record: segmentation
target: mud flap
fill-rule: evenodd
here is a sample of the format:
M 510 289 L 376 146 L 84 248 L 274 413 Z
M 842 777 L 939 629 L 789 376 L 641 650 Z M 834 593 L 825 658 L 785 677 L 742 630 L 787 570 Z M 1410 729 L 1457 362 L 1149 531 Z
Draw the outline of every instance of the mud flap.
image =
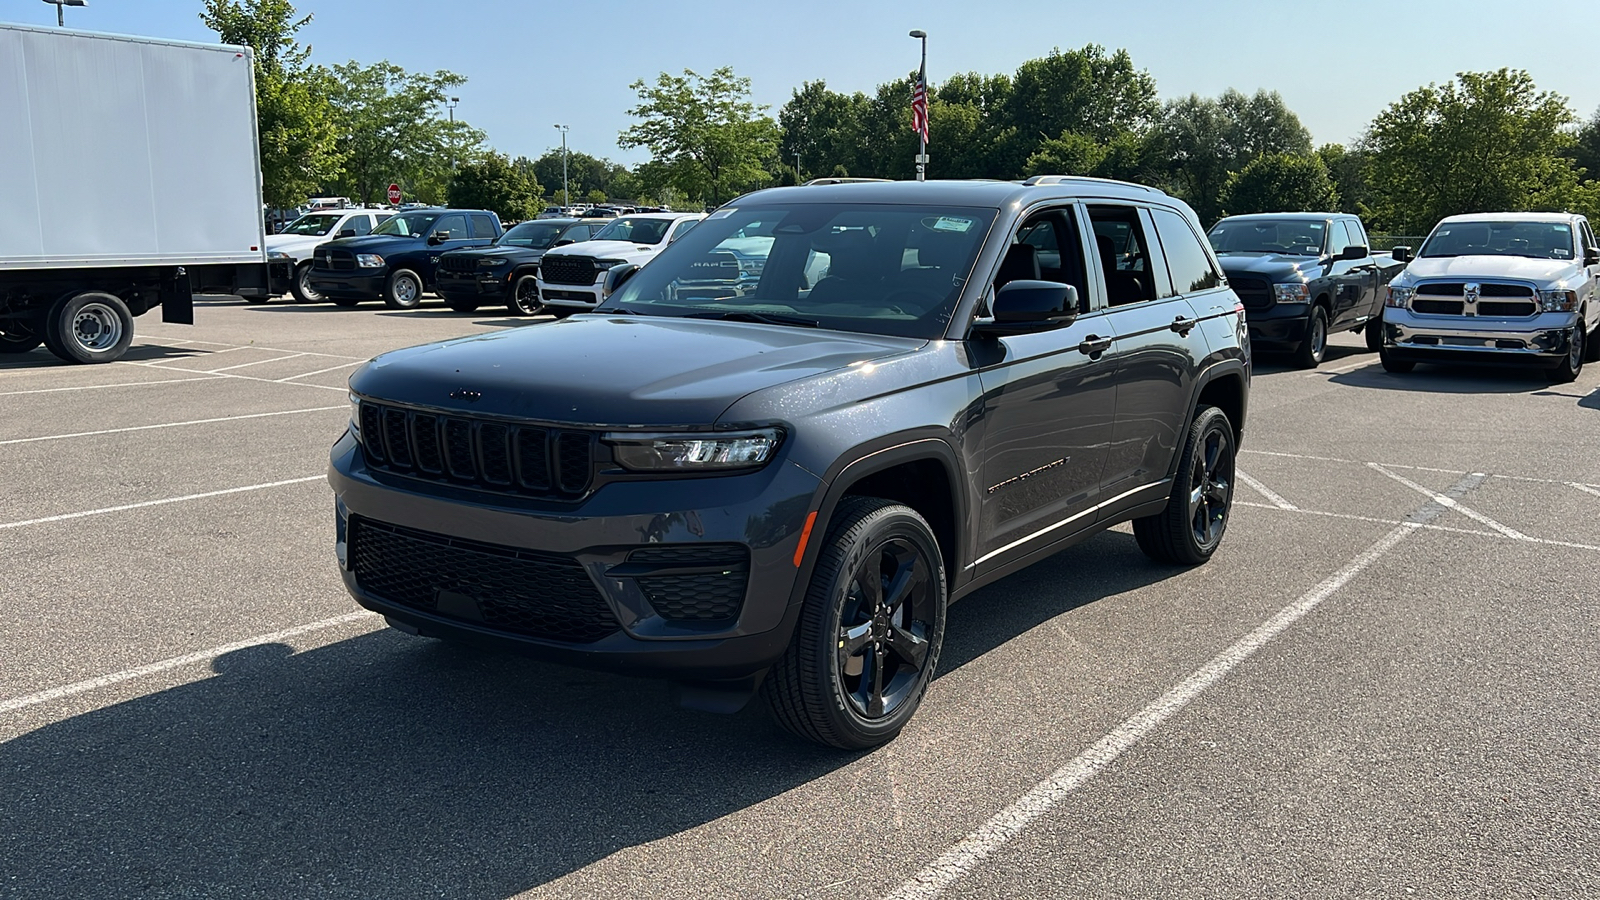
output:
M 168 323 L 190 325 L 194 324 L 193 306 L 193 291 L 189 275 L 185 267 L 177 267 L 164 277 L 161 284 L 162 312 L 162 321 Z

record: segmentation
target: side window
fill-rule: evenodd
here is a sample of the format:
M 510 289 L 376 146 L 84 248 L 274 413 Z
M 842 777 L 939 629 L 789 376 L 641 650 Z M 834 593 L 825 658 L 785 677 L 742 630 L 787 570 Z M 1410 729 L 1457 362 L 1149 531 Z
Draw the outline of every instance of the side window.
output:
M 1096 252 L 1106 287 L 1108 306 L 1126 305 L 1155 299 L 1155 285 L 1150 269 L 1149 245 L 1136 208 L 1129 206 L 1089 206 L 1088 210 Z
M 472 224 L 474 238 L 493 238 L 498 235 L 492 218 L 482 214 L 474 214 L 470 216 Z
M 1328 246 L 1328 253 L 1333 256 L 1338 256 L 1347 247 L 1354 243 L 1343 220 L 1334 220 L 1331 224 Z
M 1580 233 L 1582 237 L 1583 248 L 1585 252 L 1597 248 L 1596 240 L 1586 220 L 1580 220 Z
M 468 237 L 466 216 L 459 214 L 453 214 L 441 217 L 433 230 L 434 234 L 448 231 L 450 240 L 464 239 Z
M 1349 233 L 1351 244 L 1368 247 L 1370 253 L 1370 244 L 1361 224 L 1358 220 L 1348 219 L 1344 221 Z
M 1030 216 L 1019 228 L 997 272 L 994 283 L 996 289 L 1013 280 L 1042 280 L 1070 284 L 1076 288 L 1079 297 L 1080 311 L 1088 312 L 1091 301 L 1082 251 L 1075 220 L 1070 208 L 1043 211 Z
M 685 220 L 680 222 L 675 230 L 669 239 L 669 243 L 673 242 L 682 237 L 698 225 L 700 220 Z
M 576 242 L 582 242 L 588 240 L 591 233 L 590 226 L 580 224 L 571 226 L 562 234 L 561 239 Z
M 372 227 L 372 218 L 368 215 L 358 215 L 350 218 L 343 227 L 354 231 L 357 236 L 369 234 Z
M 1184 294 L 1213 288 L 1221 284 L 1221 278 L 1189 224 L 1177 214 L 1163 209 L 1152 209 L 1151 213 L 1157 229 L 1174 287 Z

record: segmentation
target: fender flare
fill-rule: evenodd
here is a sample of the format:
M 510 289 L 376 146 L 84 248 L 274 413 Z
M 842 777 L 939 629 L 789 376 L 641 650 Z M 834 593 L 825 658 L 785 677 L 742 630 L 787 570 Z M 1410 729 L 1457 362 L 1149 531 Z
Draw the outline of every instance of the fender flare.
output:
M 1238 359 L 1223 359 L 1211 364 L 1196 377 L 1191 393 L 1189 404 L 1190 408 L 1184 422 L 1184 435 L 1192 425 L 1200 397 L 1207 386 L 1221 377 L 1237 374 L 1245 384 L 1246 396 L 1243 404 L 1248 407 L 1248 396 L 1249 374 L 1244 362 Z M 1174 454 L 1167 471 L 1167 478 L 1175 477 L 1182 454 L 1181 450 Z M 1233 424 L 1237 435 L 1242 436 L 1244 429 L 1243 416 L 1240 421 Z

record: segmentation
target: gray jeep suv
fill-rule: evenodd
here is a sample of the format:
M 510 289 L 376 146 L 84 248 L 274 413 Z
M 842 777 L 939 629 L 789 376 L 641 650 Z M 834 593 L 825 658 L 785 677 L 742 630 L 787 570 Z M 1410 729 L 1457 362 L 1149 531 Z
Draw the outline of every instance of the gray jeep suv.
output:
M 1213 555 L 1227 526 L 1251 369 L 1244 314 L 1186 205 L 1154 189 L 1098 180 L 1043 176 L 1025 182 L 868 183 L 769 189 L 730 202 L 642 269 L 614 268 L 605 306 L 570 319 L 395 351 L 376 358 L 351 377 L 352 423 L 331 451 L 339 567 L 354 598 L 403 631 L 515 649 L 558 661 L 673 678 L 687 705 L 735 710 L 759 690 L 782 726 L 818 742 L 854 749 L 889 741 L 911 717 L 938 666 L 947 604 L 1112 525 L 1132 520 L 1139 545 L 1158 561 L 1197 565 Z M 758 279 L 727 279 L 725 294 L 708 293 L 703 263 L 725 257 L 761 255 Z

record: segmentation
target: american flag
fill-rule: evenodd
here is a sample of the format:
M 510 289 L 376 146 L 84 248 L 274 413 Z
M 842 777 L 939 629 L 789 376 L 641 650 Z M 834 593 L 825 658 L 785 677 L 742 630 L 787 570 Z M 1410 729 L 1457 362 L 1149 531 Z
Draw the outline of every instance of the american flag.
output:
M 912 97 L 913 131 L 920 135 L 921 139 L 924 144 L 928 143 L 929 126 L 925 69 L 919 67 L 919 72 L 912 86 Z

